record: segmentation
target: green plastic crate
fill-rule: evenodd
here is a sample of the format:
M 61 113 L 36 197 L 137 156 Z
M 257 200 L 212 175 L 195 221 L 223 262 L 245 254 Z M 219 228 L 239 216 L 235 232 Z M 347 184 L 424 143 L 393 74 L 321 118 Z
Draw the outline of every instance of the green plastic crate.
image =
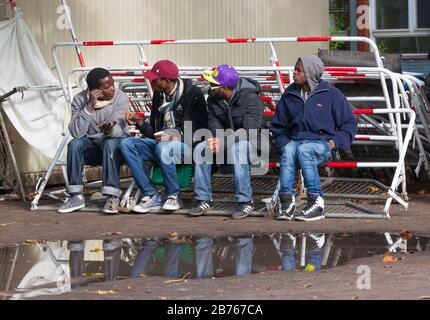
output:
M 190 187 L 193 175 L 193 169 L 192 165 L 186 164 L 188 165 L 176 165 L 176 168 L 178 180 L 180 187 L 181 188 L 185 189 L 189 189 Z M 152 173 L 151 178 L 153 184 L 156 185 L 163 185 L 163 178 L 161 170 L 162 169 L 158 166 L 154 165 L 152 169 Z

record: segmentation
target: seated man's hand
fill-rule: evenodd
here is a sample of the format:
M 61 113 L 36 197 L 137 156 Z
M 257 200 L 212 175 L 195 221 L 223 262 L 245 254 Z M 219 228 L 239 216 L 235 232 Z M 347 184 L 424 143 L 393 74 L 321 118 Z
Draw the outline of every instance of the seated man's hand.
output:
M 105 135 L 110 135 L 112 132 L 114 126 L 116 125 L 117 121 L 115 120 L 110 120 L 112 121 L 107 121 L 103 122 L 97 126 Z
M 155 139 L 158 142 L 156 143 L 172 141 L 177 141 L 179 140 L 178 137 L 166 134 L 167 133 L 161 133 L 163 134 L 154 135 Z
M 328 143 L 329 149 L 332 150 L 336 148 L 335 142 L 333 140 L 329 140 Z
M 126 122 L 130 125 L 137 125 L 135 124 L 139 121 L 140 117 L 135 114 L 136 113 L 131 112 L 127 112 L 125 116 Z
M 210 138 L 207 140 L 209 149 L 212 153 L 218 153 L 221 147 L 221 140 L 219 138 L 215 137 L 216 138 Z
M 96 104 L 98 100 L 98 99 L 103 97 L 103 94 L 101 90 L 97 89 L 90 91 L 89 98 L 88 102 L 91 107 L 94 107 Z

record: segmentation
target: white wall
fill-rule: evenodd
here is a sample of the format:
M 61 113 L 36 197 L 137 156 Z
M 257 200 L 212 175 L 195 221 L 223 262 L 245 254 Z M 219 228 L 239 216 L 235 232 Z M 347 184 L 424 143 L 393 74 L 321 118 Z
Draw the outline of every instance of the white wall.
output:
M 123 40 L 249 37 L 319 36 L 328 34 L 328 0 L 148 0 L 68 0 L 77 34 L 80 40 Z M 169 58 L 181 65 L 216 65 L 220 63 L 228 63 L 234 65 L 269 65 L 268 49 L 266 45 L 258 44 L 246 45 L 237 43 L 236 45 L 186 46 L 152 46 L 146 50 L 150 63 L 162 58 Z M 71 41 L 69 30 L 57 29 L 59 0 L 18 0 L 18 4 L 23 10 L 25 19 L 49 65 L 53 65 L 50 55 L 51 46 L 58 41 Z M 94 48 L 84 48 L 83 52 L 87 65 L 136 65 L 138 59 L 137 48 L 128 48 L 98 47 Z M 327 43 L 277 44 L 279 58 L 282 65 L 294 63 L 300 54 L 316 53 L 318 47 L 327 48 Z M 20 141 L 17 153 L 21 170 L 27 172 L 45 170 L 47 166 L 46 159 L 41 158 L 36 151 Z M 70 48 L 61 50 L 60 57 L 64 70 L 79 65 L 74 50 Z

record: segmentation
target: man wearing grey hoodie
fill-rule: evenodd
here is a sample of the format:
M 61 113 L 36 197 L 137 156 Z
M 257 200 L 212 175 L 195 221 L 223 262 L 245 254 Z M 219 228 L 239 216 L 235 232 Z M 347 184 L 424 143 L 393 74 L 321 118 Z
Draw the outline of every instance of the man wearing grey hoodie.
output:
M 346 98 L 340 91 L 321 79 L 324 69 L 324 64 L 318 56 L 303 56 L 296 63 L 294 73 L 294 83 L 290 85 L 281 98 L 277 106 L 275 114 L 272 120 L 270 130 L 276 142 L 277 147 L 281 155 L 280 166 L 280 181 L 281 185 L 279 195 L 280 204 L 275 220 L 289 220 L 312 221 L 324 219 L 324 203 L 320 186 L 318 167 L 325 165 L 331 158 L 336 149 L 347 149 L 352 144 L 356 131 L 357 125 L 351 107 Z M 300 213 L 295 214 L 295 193 L 293 189 L 297 168 L 301 168 L 307 193 L 308 203 Z
M 85 200 L 83 196 L 83 171 L 85 165 L 102 165 L 103 171 L 103 180 L 102 193 L 108 198 L 102 212 L 109 214 L 118 214 L 117 208 L 121 191 L 119 175 L 120 166 L 123 162 L 119 147 L 122 138 L 129 137 L 125 115 L 129 110 L 129 101 L 127 96 L 124 92 L 115 89 L 114 81 L 109 71 L 102 68 L 95 68 L 88 73 L 87 78 L 88 89 L 76 95 L 72 103 L 72 116 L 69 126 L 69 130 L 74 139 L 69 142 L 67 158 L 67 171 L 69 183 L 69 196 L 64 204 L 58 209 L 58 213 L 70 213 L 85 207 Z

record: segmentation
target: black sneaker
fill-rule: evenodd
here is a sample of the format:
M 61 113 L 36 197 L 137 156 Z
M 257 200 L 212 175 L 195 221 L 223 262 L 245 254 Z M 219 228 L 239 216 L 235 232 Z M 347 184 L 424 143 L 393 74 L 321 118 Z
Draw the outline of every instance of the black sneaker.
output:
M 209 210 L 212 204 L 212 202 L 208 201 L 203 201 L 199 200 L 196 205 L 192 208 L 189 214 L 192 216 L 200 216 L 202 215 Z
M 309 195 L 308 193 L 308 201 L 307 205 L 299 214 L 295 216 L 295 219 L 301 221 L 315 221 L 320 220 L 325 218 L 324 211 L 324 202 L 323 198 L 319 195 Z
M 254 210 L 254 206 L 252 202 L 247 202 L 249 203 L 239 203 L 237 208 L 235 212 L 232 214 L 232 218 L 235 219 L 241 219 L 245 218 Z
M 294 219 L 295 205 L 295 196 L 291 194 L 287 193 L 282 193 L 284 194 L 279 194 L 279 208 L 277 214 L 276 212 L 275 220 L 290 220 L 290 221 Z

